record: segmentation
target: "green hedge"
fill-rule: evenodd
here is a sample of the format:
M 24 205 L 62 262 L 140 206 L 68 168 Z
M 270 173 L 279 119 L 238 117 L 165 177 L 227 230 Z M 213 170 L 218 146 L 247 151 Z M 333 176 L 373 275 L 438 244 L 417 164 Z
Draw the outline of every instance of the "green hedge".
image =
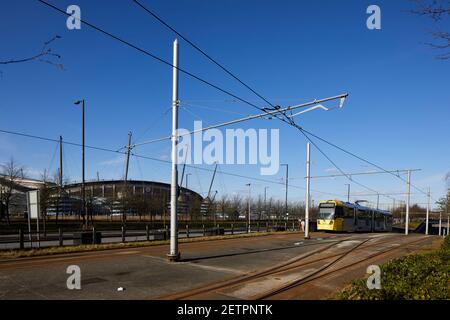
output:
M 409 255 L 404 257 L 393 260 L 385 264 L 380 266 L 381 272 L 381 283 L 382 289 L 378 290 L 375 289 L 369 290 L 366 284 L 366 279 L 355 280 L 350 287 L 345 288 L 338 293 L 338 298 L 348 300 L 431 300 L 450 299 L 450 237 L 447 236 L 444 241 L 440 249 L 433 253 Z

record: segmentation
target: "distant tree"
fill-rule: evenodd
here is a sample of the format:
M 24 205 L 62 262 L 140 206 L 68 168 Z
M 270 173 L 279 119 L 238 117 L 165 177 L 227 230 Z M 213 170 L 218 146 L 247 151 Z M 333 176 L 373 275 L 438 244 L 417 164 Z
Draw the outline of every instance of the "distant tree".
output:
M 243 209 L 242 207 L 243 201 L 241 196 L 239 195 L 241 194 L 235 194 L 231 199 L 230 204 L 230 208 L 233 216 L 233 220 L 236 220 Z
M 66 198 L 67 195 L 65 193 L 64 186 L 68 183 L 69 179 L 63 175 L 62 179 L 62 185 L 60 185 L 60 174 L 58 169 L 54 174 L 53 176 L 53 180 L 54 184 L 58 186 L 57 189 L 57 194 L 54 194 L 52 199 L 55 206 L 56 211 L 55 216 L 55 223 L 58 224 L 59 216 L 61 209 L 61 205 L 62 199 Z
M 229 207 L 228 196 L 226 195 L 222 195 L 222 196 L 219 201 L 218 199 L 217 207 L 220 214 L 221 212 L 223 219 L 225 219 L 225 215 L 229 213 Z
M 41 175 L 41 179 L 42 183 L 39 189 L 40 214 L 42 219 L 44 230 L 43 228 L 44 234 L 46 234 L 47 214 L 48 210 L 51 206 L 53 203 L 54 199 L 52 196 L 52 190 L 51 188 L 53 184 L 45 169 Z
M 23 168 L 16 163 L 12 157 L 7 163 L 1 165 L 1 169 L 2 175 L 0 183 L 1 192 L 0 193 L 0 199 L 3 204 L 2 206 L 4 211 L 3 214 L 6 218 L 9 225 L 10 221 L 10 208 L 12 201 L 14 197 L 14 188 L 18 179 L 22 176 L 23 172 Z
M 256 201 L 255 200 L 255 205 L 254 210 L 258 216 L 258 220 L 261 220 L 261 215 L 264 210 L 264 201 L 262 196 L 260 195 L 258 195 L 258 197 Z
M 189 205 L 190 219 L 191 220 L 198 220 L 202 217 L 200 217 L 201 205 L 202 201 L 196 197 L 194 197 L 191 201 Z
M 411 0 L 416 4 L 416 8 L 409 11 L 415 14 L 431 18 L 434 22 L 438 22 L 442 21 L 450 16 L 450 0 Z M 431 32 L 431 36 L 436 40 L 432 43 L 428 43 L 428 45 L 435 49 L 442 51 L 443 52 L 436 57 L 439 59 L 445 60 L 450 58 L 450 32 L 443 30 L 438 30 Z
M 439 199 L 436 203 L 439 207 L 439 209 L 443 212 L 450 212 L 450 189 L 448 189 L 447 194 Z

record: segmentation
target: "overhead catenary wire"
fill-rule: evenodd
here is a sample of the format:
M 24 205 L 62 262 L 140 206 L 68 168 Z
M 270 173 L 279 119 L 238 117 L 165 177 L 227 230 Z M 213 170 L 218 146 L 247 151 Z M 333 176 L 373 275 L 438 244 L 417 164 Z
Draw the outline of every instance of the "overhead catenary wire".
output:
M 171 63 L 157 56 L 152 53 L 133 44 L 85 20 L 80 18 L 75 18 L 82 23 L 122 43 L 170 67 L 175 68 L 179 71 L 213 88 L 238 100 L 252 107 L 269 114 L 266 108 L 262 108 L 252 103 L 247 100 L 236 95 L 231 92 L 216 85 L 182 68 L 175 66 Z M 70 14 L 52 4 L 49 3 L 43 0 L 36 0 L 59 12 L 66 16 L 70 16 Z M 289 124 L 289 122 L 282 118 L 280 118 L 278 114 L 271 114 L 275 117 L 280 120 Z M 269 103 L 273 109 L 276 109 L 277 107 Z
M 263 113 L 252 115 L 242 118 L 236 119 L 213 125 L 203 128 L 191 131 L 186 132 L 178 135 L 178 137 L 181 137 L 197 133 L 206 131 L 211 129 L 218 128 L 247 121 L 266 117 L 267 116 L 273 117 L 274 116 L 278 118 L 278 115 L 285 115 L 284 112 L 294 110 L 308 106 L 314 104 L 340 99 L 346 98 L 348 96 L 347 92 L 339 95 L 329 97 L 321 99 L 315 99 L 311 101 L 304 103 L 279 109 L 269 111 L 260 109 Z M 171 140 L 172 136 L 166 136 L 164 137 L 155 139 L 141 142 L 142 143 L 133 144 L 133 148 L 143 145 L 155 143 L 167 140 Z M 292 119 L 288 118 L 289 122 L 287 122 L 289 125 Z M 281 118 L 282 121 L 286 122 L 286 120 Z
M 183 73 L 192 78 L 223 93 L 236 99 L 240 101 L 245 104 L 257 109 L 262 110 L 260 107 L 252 103 L 245 99 L 238 96 L 231 92 L 216 85 L 211 82 L 184 69 L 177 66 L 175 66 L 171 63 L 165 60 L 146 50 L 141 48 L 136 45 L 113 34 L 81 18 L 76 18 L 77 20 L 95 30 L 132 48 L 172 68 L 176 68 L 179 72 Z M 43 0 L 36 0 L 66 16 L 71 16 L 70 14 L 52 4 L 47 2 Z
M 230 71 L 219 63 L 204 51 L 163 20 L 152 11 L 136 0 L 133 1 L 145 11 L 156 19 L 165 26 L 175 33 L 198 51 L 232 77 L 251 91 L 256 95 L 267 103 L 274 108 L 275 106 L 265 98 L 236 76 Z M 371 191 L 376 192 L 377 191 L 358 182 L 353 179 L 342 171 L 333 160 L 314 143 L 302 130 L 302 128 L 296 125 L 292 117 L 287 117 L 285 113 L 284 116 L 289 120 L 284 121 L 299 129 L 310 142 L 318 149 L 320 153 L 328 159 L 337 169 L 351 181 Z M 274 116 L 278 118 L 277 114 Z
M 177 68 L 181 72 L 205 84 L 242 102 L 246 104 L 262 111 L 267 112 L 267 108 L 261 108 L 247 100 L 240 97 L 227 90 L 224 89 L 190 72 L 181 68 L 173 66 L 171 63 L 145 50 L 102 29 L 80 18 L 77 18 L 80 22 L 136 50 L 160 62 L 173 68 Z M 241 83 L 263 100 L 268 103 L 274 108 L 276 107 L 250 87 L 244 83 L 216 61 L 213 59 L 167 24 L 165 24 L 158 16 L 158 20 L 178 34 L 183 39 L 192 45 L 225 71 L 238 81 Z M 305 133 L 305 132 L 325 142 L 330 143 L 327 141 L 317 136 L 295 124 L 294 120 L 285 114 L 284 115 L 286 119 L 280 118 L 278 114 L 273 116 L 284 122 L 294 126 L 301 131 L 310 142 L 312 141 Z M 70 16 L 70 14 L 47 2 L 42 0 L 37 0 L 40 2 L 67 16 Z M 334 146 L 341 150 L 358 158 L 363 161 L 383 170 L 387 171 L 379 166 L 378 166 L 335 145 Z M 411 184 L 412 187 L 426 195 L 426 192 Z M 321 152 L 328 160 L 332 160 L 322 151 Z M 353 182 L 358 183 L 352 179 L 348 179 Z M 150 11 L 141 5 L 139 5 L 148 11 Z M 405 180 L 400 177 L 399 178 L 406 182 Z
M 138 1 L 134 0 L 137 5 L 161 23 L 172 31 L 189 44 L 217 66 L 244 86 L 249 90 L 260 98 L 266 103 L 274 107 L 272 103 L 270 102 L 260 94 L 257 92 L 233 73 L 226 68 L 221 64 L 214 59 L 203 50 L 196 45 L 167 23 L 153 12 Z
M 383 168 L 380 166 L 351 152 L 325 139 L 320 137 L 312 132 L 308 131 L 303 128 L 299 129 L 306 134 L 310 135 L 323 142 L 343 152 L 356 158 L 381 170 L 386 173 L 390 174 L 406 183 L 407 183 L 407 180 L 403 178 L 399 175 L 396 175 L 395 173 Z M 409 184 L 415 189 L 421 193 L 425 195 L 428 195 L 428 193 L 422 190 L 413 184 L 411 183 Z M 435 199 L 432 200 L 436 201 Z
M 230 71 L 219 63 L 209 55 L 171 26 L 152 11 L 136 0 L 133 0 L 137 5 L 165 26 L 175 33 L 189 44 L 203 55 L 244 86 L 251 91 L 256 95 L 267 103 L 273 108 L 275 108 L 275 106 L 260 94 L 253 89 L 236 76 Z M 284 116 L 289 119 L 283 122 L 289 122 L 293 126 L 299 129 L 305 136 L 319 151 L 324 156 L 344 175 L 351 181 L 371 191 L 378 192 L 356 181 L 344 173 L 331 158 L 318 147 L 302 130 L 302 128 L 296 125 L 292 117 L 287 117 L 285 113 Z
M 51 172 L 53 165 L 54 159 L 55 159 L 59 144 L 58 142 L 55 146 L 55 147 L 51 160 L 47 169 L 47 173 L 50 174 L 51 174 Z
M 183 100 L 181 101 L 180 102 L 180 106 L 184 107 L 188 107 L 199 108 L 213 111 L 218 112 L 233 114 L 243 116 L 245 116 L 245 114 L 239 112 L 231 111 L 226 109 L 216 108 L 213 107 L 196 104 L 188 103 Z
M 182 68 L 175 66 L 171 63 L 153 54 L 152 53 L 137 46 L 93 24 L 92 24 L 85 20 L 80 18 L 75 18 L 84 24 L 126 45 L 156 60 L 166 65 L 176 69 L 181 72 L 197 80 L 238 100 L 252 107 L 265 112 L 265 113 L 270 114 L 265 108 L 261 108 L 258 106 L 234 94 L 229 91 L 222 88 Z M 38 0 L 38 1 L 59 12 L 66 16 L 70 16 L 70 14 L 62 10 L 54 5 L 47 2 L 43 0 Z M 284 119 L 279 117 L 278 114 L 273 113 L 272 115 L 277 118 L 284 122 L 289 123 L 293 121 L 292 119 L 287 121 Z M 274 108 L 276 107 L 260 95 L 255 92 L 254 93 L 263 99 L 267 102 Z M 233 75 L 236 79 L 249 88 L 248 86 L 238 79 Z M 250 88 L 251 91 L 255 91 L 254 90 Z M 182 37 L 185 41 L 185 37 Z
M 158 124 L 162 123 L 162 120 L 166 117 L 168 113 L 172 108 L 172 106 L 171 106 L 167 108 L 161 113 L 161 117 L 155 117 L 155 119 L 148 127 L 147 125 L 147 129 L 145 129 L 143 133 L 138 136 L 134 140 L 135 143 L 144 137 L 151 129 L 156 129 L 154 128 L 158 126 Z
M 59 139 L 55 139 L 29 134 L 7 130 L 0 129 L 1 134 L 2 133 L 20 136 L 49 142 L 58 142 L 59 144 Z M 221 174 L 235 177 L 268 183 L 273 184 L 284 184 L 272 180 L 254 177 L 233 173 L 228 172 L 220 170 L 216 171 Z M 126 155 L 127 151 L 122 151 L 89 145 L 85 145 L 85 148 L 100 151 L 118 154 Z M 131 152 L 130 155 L 134 157 L 140 158 L 162 163 L 168 164 L 172 161 L 151 157 L 142 155 Z M 204 171 L 213 172 L 214 170 L 197 166 L 187 164 L 186 167 L 192 168 Z M 82 144 L 71 142 L 65 140 L 61 143 L 68 145 L 82 147 Z M 334 195 L 343 196 L 323 191 L 313 190 L 314 192 L 324 194 Z M 304 189 L 303 187 L 298 186 L 289 184 L 291 188 Z

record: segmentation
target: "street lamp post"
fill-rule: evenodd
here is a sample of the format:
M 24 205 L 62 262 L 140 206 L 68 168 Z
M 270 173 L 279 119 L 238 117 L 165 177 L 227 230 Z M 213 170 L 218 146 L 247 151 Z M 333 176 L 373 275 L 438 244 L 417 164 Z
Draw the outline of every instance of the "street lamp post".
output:
M 84 97 L 82 100 L 78 100 L 73 104 L 77 105 L 81 104 L 82 110 L 82 186 L 81 190 L 82 196 L 82 213 L 83 225 L 85 225 L 86 221 L 86 211 L 85 190 L 85 102 Z
M 281 166 L 286 166 L 285 181 L 285 213 L 287 219 L 288 217 L 288 172 L 288 164 L 281 164 Z
M 270 187 L 264 187 L 264 213 L 268 218 L 267 211 L 267 189 Z

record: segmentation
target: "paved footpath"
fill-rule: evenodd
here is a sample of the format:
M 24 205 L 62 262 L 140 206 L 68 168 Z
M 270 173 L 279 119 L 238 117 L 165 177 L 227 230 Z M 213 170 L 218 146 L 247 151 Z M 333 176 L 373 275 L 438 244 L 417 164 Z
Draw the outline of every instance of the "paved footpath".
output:
M 179 244 L 183 261 L 176 263 L 167 262 L 168 245 L 120 249 L 8 260 L 0 260 L 0 299 L 154 299 L 244 275 L 273 266 L 307 253 L 327 246 L 341 239 L 383 238 L 383 242 L 391 239 L 393 244 L 404 236 L 397 234 L 333 234 L 313 233 L 310 240 L 305 241 L 301 233 L 289 233 L 254 237 L 186 243 Z M 66 280 L 70 276 L 66 272 L 69 265 L 78 265 L 81 270 L 81 290 L 67 290 Z M 410 235 L 411 242 L 424 235 Z M 424 245 L 431 243 L 434 237 L 429 237 L 429 241 L 420 242 Z M 124 291 L 118 291 L 118 287 L 124 287 Z M 362 276 L 354 273 L 353 278 Z

